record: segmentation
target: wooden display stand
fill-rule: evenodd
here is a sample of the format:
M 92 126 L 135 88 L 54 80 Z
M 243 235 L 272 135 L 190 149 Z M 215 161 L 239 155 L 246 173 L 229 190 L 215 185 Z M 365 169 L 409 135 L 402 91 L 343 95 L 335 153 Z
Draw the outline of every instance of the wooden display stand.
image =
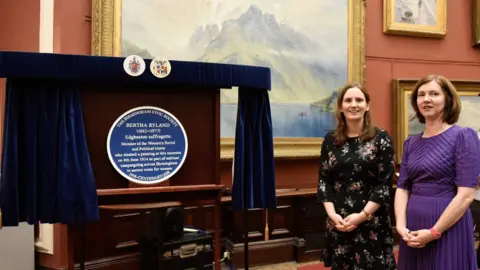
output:
M 128 76 L 123 70 L 124 58 L 5 52 L 0 52 L 0 77 L 18 77 L 42 79 L 61 79 L 76 82 L 80 90 L 86 139 L 97 190 L 100 213 L 100 222 L 77 226 L 68 225 L 67 234 L 55 239 L 55 243 L 67 242 L 68 251 L 45 256 L 57 256 L 62 258 L 69 270 L 73 270 L 82 261 L 91 261 L 110 256 L 118 256 L 125 253 L 116 241 L 111 241 L 110 226 L 122 226 L 121 221 L 111 219 L 111 216 L 132 213 L 145 213 L 152 209 L 180 206 L 203 205 L 214 205 L 214 269 L 220 269 L 221 246 L 220 241 L 221 226 L 220 211 L 223 188 L 220 178 L 220 88 L 229 88 L 233 86 L 242 86 L 249 76 L 264 77 L 270 83 L 270 70 L 261 68 L 208 63 L 199 63 L 171 61 L 172 72 L 167 78 L 161 79 L 154 77 L 149 70 L 149 60 L 145 60 L 147 67 L 143 75 L 136 77 Z M 115 120 L 126 111 L 138 106 L 155 106 L 169 111 L 182 123 L 188 137 L 188 152 L 186 160 L 180 170 L 165 183 L 153 186 L 133 184 L 116 172 L 109 160 L 106 147 L 107 134 Z M 127 252 L 131 253 L 138 250 L 138 242 L 134 238 Z M 129 228 L 131 237 L 135 238 L 143 228 Z M 140 269 L 137 263 L 131 263 L 129 270 Z M 48 269 L 49 265 L 42 265 Z

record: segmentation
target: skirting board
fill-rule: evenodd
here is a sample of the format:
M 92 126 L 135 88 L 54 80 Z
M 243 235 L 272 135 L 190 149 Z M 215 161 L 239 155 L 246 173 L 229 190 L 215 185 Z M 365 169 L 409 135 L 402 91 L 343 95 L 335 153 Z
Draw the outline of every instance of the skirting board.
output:
M 289 238 L 277 239 L 265 241 L 260 241 L 248 243 L 249 257 L 249 267 L 259 266 L 294 261 L 295 259 L 294 255 L 295 251 L 296 237 L 291 237 Z M 226 237 L 224 244 L 226 251 L 230 252 L 230 259 L 226 259 L 226 264 L 232 269 L 244 268 L 244 243 L 239 243 L 235 244 Z
M 85 262 L 85 270 L 123 270 L 138 269 L 140 264 L 140 253 L 132 253 L 121 256 L 111 257 L 97 260 L 89 261 Z M 67 270 L 67 268 L 53 268 L 42 266 L 37 266 L 36 269 L 39 270 Z M 80 269 L 78 264 L 74 266 L 76 270 Z

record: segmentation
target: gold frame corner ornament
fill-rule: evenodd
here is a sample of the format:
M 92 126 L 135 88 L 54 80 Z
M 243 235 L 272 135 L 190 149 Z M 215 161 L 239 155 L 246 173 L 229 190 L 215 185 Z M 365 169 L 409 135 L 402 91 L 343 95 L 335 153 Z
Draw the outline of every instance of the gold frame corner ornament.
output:
M 409 120 L 413 115 L 408 115 L 408 104 L 410 101 L 407 97 L 412 93 L 415 86 L 419 79 L 393 79 L 394 102 L 393 111 L 394 135 L 394 144 L 397 164 L 401 164 L 403 151 L 403 145 L 409 134 L 408 125 Z M 480 81 L 462 80 L 450 80 L 455 87 L 459 96 L 480 96 Z
M 92 0 L 92 29 L 91 54 L 97 56 L 121 56 L 121 24 L 122 0 Z M 348 0 L 348 15 L 349 19 L 348 28 L 348 81 L 352 82 L 363 83 L 365 74 L 365 0 Z M 323 138 L 274 138 L 274 154 L 276 158 L 313 158 L 319 156 L 321 145 Z M 229 160 L 233 159 L 234 147 L 234 138 L 221 138 L 221 151 L 220 155 L 222 160 Z
M 447 33 L 447 0 L 437 0 L 437 8 L 436 13 L 437 19 L 437 23 L 435 26 L 423 25 L 418 25 L 405 23 L 401 23 L 395 22 L 394 14 L 395 4 L 395 0 L 383 0 L 383 33 L 389 34 L 407 36 L 427 37 L 434 38 L 443 38 Z

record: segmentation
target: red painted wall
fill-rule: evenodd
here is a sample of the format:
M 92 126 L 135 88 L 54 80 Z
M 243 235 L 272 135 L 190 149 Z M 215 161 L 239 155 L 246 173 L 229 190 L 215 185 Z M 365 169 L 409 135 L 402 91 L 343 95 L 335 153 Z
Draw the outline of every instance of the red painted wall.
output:
M 450 79 L 459 79 L 480 80 L 480 49 L 472 48 L 471 29 L 472 16 L 471 11 L 471 1 L 447 1 L 447 35 L 442 39 L 399 36 L 383 34 L 383 1 L 377 0 L 368 0 L 366 8 L 366 86 L 372 96 L 372 104 L 373 116 L 375 123 L 393 133 L 393 97 L 392 80 L 398 78 L 420 78 L 431 73 L 441 74 Z
M 40 1 L 36 0 L 17 0 L 13 1 L 1 1 L 0 6 L 0 50 L 26 51 L 33 52 L 38 52 L 39 48 L 39 30 L 40 8 Z
M 71 54 L 90 55 L 91 49 L 91 22 L 89 18 L 91 17 L 91 0 L 61 1 L 55 0 L 54 19 L 54 53 Z

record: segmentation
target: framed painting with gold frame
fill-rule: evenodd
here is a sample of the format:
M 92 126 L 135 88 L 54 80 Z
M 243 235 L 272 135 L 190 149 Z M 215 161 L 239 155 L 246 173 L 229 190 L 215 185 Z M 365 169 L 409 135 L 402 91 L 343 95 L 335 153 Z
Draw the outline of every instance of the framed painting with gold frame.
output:
M 122 48 L 124 34 L 122 30 L 126 22 L 125 6 L 127 0 L 92 0 L 92 54 L 102 56 L 124 56 Z M 345 27 L 345 34 L 339 34 L 345 36 L 345 63 L 345 78 L 335 86 L 334 90 L 328 88 L 331 92 L 339 89 L 347 80 L 362 83 L 364 79 L 364 65 L 365 61 L 364 52 L 364 23 L 365 1 L 361 0 L 330 0 L 334 3 L 345 3 L 346 6 L 336 8 L 349 17 Z M 274 136 L 275 158 L 298 158 L 319 157 L 322 140 L 321 136 L 278 136 Z M 233 159 L 234 137 L 222 136 L 221 141 L 221 159 Z M 318 103 L 334 95 L 330 92 L 320 99 L 316 99 Z M 266 5 L 264 0 L 248 0 L 259 5 Z M 288 19 L 283 19 L 282 23 L 279 16 L 278 25 L 288 24 Z M 184 1 L 171 1 L 166 0 L 162 1 L 171 5 Z M 318 91 L 319 85 L 309 84 L 314 86 L 313 92 Z M 137 30 L 141 21 L 135 18 Z M 136 9 L 142 1 L 135 0 Z M 179 16 L 179 22 L 189 16 Z M 339 17 L 340 23 L 344 23 L 344 19 Z M 303 113 L 298 113 L 298 117 L 303 117 Z M 138 16 L 143 16 L 137 10 Z M 272 16 L 264 17 L 270 20 Z M 150 23 L 155 26 L 161 24 Z M 332 20 L 337 18 L 331 15 Z M 311 5 L 316 5 L 314 0 Z M 332 111 L 331 105 L 328 110 Z M 271 94 L 276 90 L 272 89 Z M 184 8 L 182 12 L 187 12 Z M 158 1 L 153 3 L 158 4 Z
M 475 47 L 480 47 L 480 0 L 472 0 L 472 45 Z
M 394 131 L 394 141 L 397 164 L 400 165 L 403 151 L 403 144 L 407 137 L 412 135 L 422 133 L 424 125 L 418 122 L 417 118 L 413 119 L 414 113 L 410 101 L 411 94 L 418 80 L 414 79 L 395 79 L 393 82 L 394 98 L 394 111 L 393 115 Z M 457 124 L 461 126 L 470 127 L 477 131 L 480 135 L 480 121 L 476 120 L 480 118 L 480 111 L 476 108 L 480 108 L 480 81 L 451 80 L 460 96 L 462 104 L 462 109 L 459 120 Z
M 447 26 L 446 22 L 447 18 L 447 0 L 384 0 L 383 21 L 383 27 L 384 33 L 398 35 L 428 37 L 443 38 L 446 34 L 447 30 Z

